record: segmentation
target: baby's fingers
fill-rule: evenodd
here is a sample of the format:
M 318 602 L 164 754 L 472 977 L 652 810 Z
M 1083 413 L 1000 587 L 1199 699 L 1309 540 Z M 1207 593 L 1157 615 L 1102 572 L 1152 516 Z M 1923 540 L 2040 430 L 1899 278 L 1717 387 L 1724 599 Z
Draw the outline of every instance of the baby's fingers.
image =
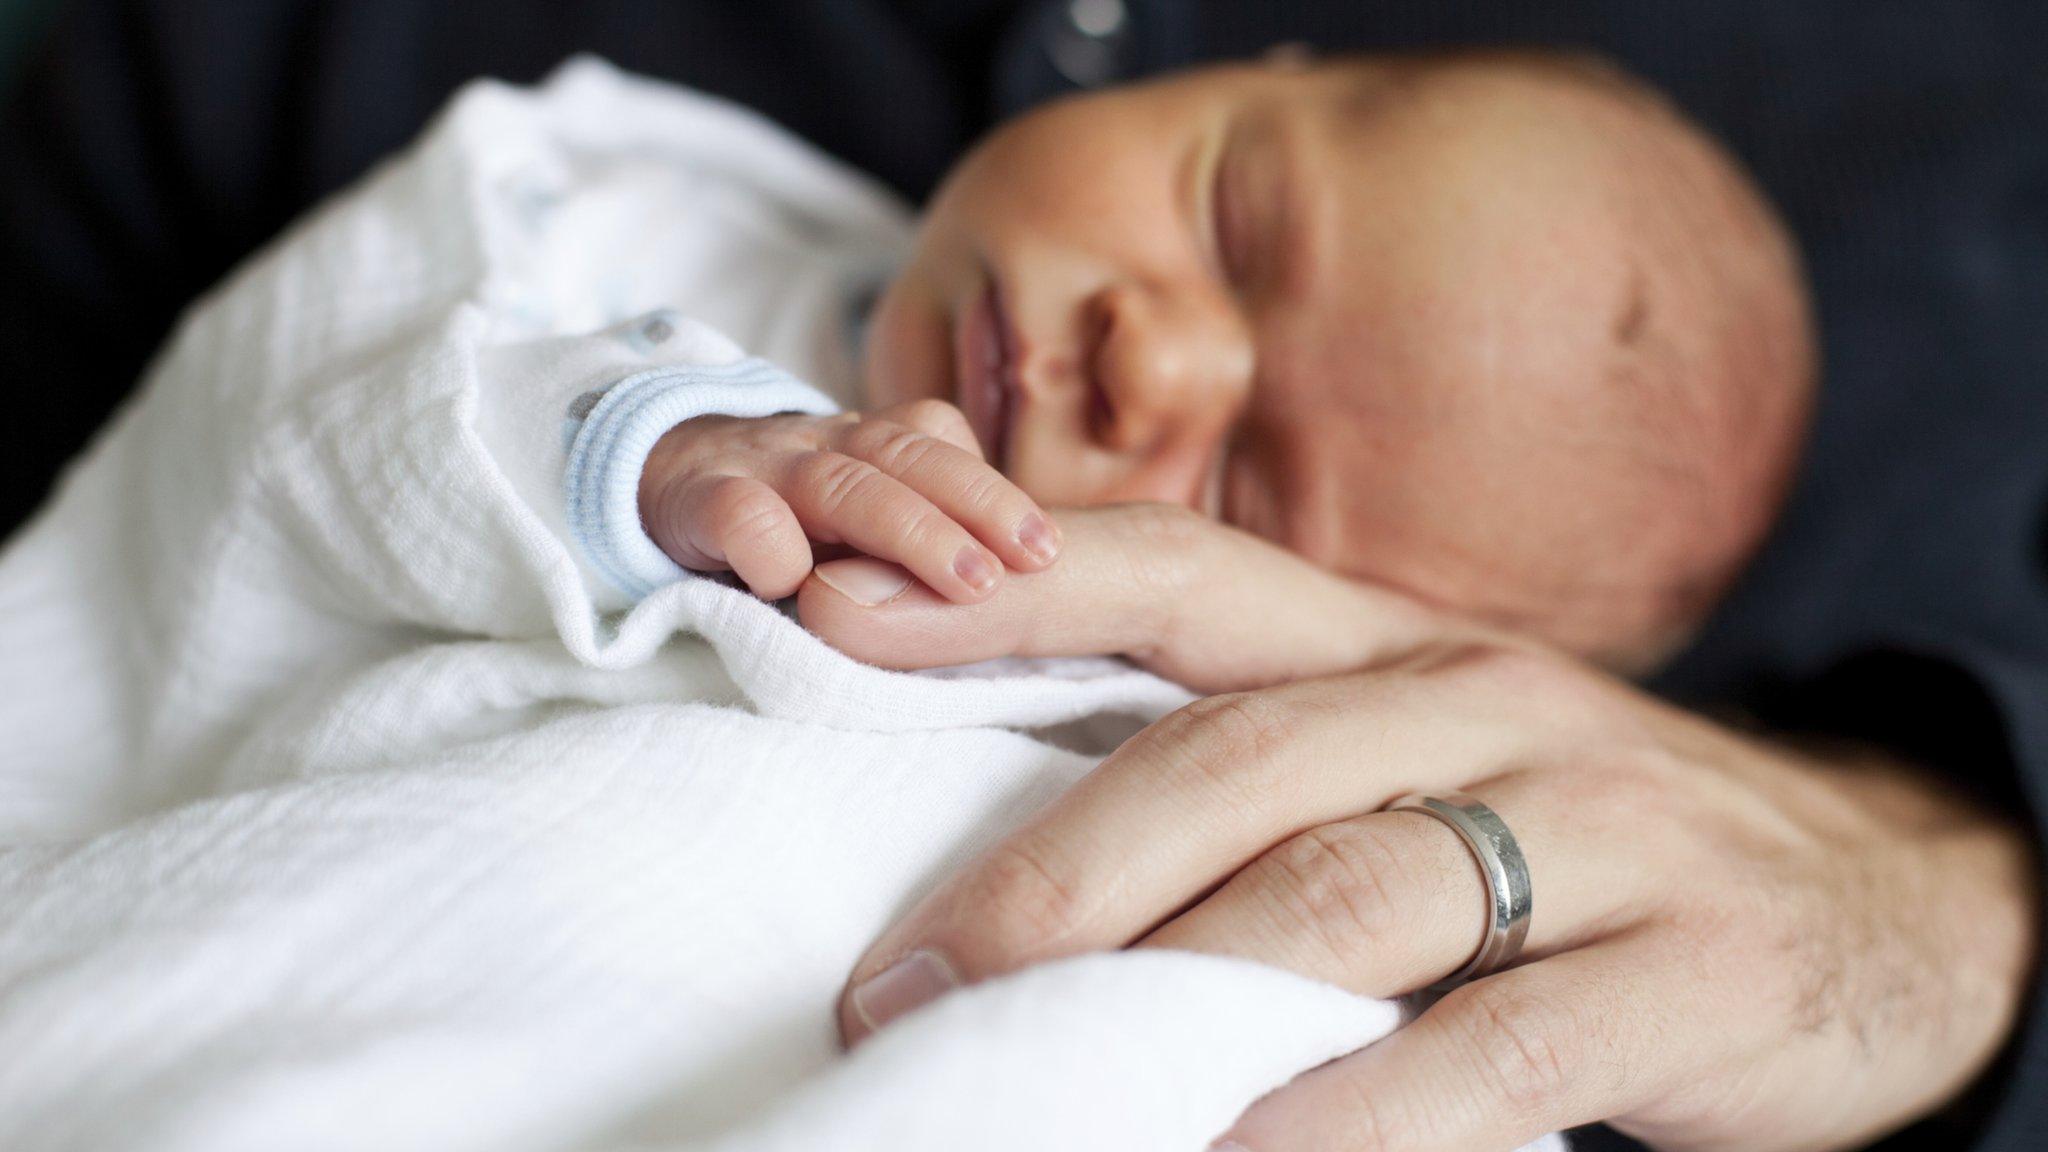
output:
M 932 400 L 893 408 L 836 431 L 834 447 L 846 455 L 867 462 L 913 489 L 975 536 L 1013 569 L 1032 572 L 1043 568 L 1055 559 L 1060 543 L 1056 528 L 1035 501 L 981 457 L 963 418 L 953 407 Z
M 785 500 L 769 485 L 746 477 L 713 475 L 695 478 L 677 486 L 647 510 L 645 527 L 650 537 L 677 563 L 692 570 L 731 570 L 758 596 L 772 601 L 794 594 L 812 568 L 813 554 L 801 522 Z
M 838 452 L 820 451 L 796 456 L 778 487 L 813 541 L 843 542 L 867 554 L 901 564 L 945 598 L 961 603 L 980 602 L 997 587 L 1003 563 L 960 525 L 923 496 L 870 463 Z

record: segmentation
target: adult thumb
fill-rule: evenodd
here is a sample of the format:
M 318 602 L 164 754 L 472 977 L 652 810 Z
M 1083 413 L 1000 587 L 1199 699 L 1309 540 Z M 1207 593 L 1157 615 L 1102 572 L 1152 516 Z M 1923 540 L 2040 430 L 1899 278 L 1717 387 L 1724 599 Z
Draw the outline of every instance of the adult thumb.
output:
M 995 657 L 1127 654 L 1147 646 L 1160 630 L 1183 581 L 1178 570 L 1189 547 L 1156 523 L 1174 517 L 1144 505 L 1055 511 L 1063 541 L 1060 560 L 1040 572 L 1010 573 L 995 596 L 975 604 L 955 604 L 937 595 L 899 566 L 862 556 L 819 564 L 798 591 L 797 610 L 804 626 L 855 658 L 884 667 L 910 669 L 962 664 Z

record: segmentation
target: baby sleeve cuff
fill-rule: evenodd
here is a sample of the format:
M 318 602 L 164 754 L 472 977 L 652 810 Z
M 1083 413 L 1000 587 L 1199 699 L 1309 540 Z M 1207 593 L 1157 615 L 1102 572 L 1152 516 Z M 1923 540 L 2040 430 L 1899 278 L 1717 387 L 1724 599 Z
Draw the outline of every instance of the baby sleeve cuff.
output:
M 565 431 L 568 446 L 565 485 L 567 523 L 574 542 L 601 577 L 635 600 L 688 575 L 647 536 L 638 512 L 640 474 L 655 443 L 671 428 L 695 416 L 717 414 L 751 418 L 789 412 L 828 416 L 840 409 L 829 397 L 764 360 L 749 358 L 722 365 L 665 366 L 630 375 L 607 387 L 582 393 L 570 404 Z

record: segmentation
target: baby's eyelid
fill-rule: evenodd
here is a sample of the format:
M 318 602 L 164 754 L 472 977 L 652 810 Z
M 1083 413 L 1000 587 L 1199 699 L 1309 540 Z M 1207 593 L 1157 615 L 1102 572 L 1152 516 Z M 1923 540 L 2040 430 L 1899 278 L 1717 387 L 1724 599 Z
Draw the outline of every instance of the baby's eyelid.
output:
M 1269 170 L 1274 156 L 1256 127 L 1232 132 L 1220 149 L 1210 177 L 1213 185 L 1208 194 L 1217 273 L 1227 288 L 1239 295 L 1263 293 L 1277 255 L 1270 249 L 1278 242 L 1275 232 L 1278 193 Z
M 1218 196 L 1224 158 L 1230 144 L 1231 124 L 1225 123 L 1213 127 L 1205 136 L 1192 171 L 1192 181 L 1194 213 L 1190 223 L 1193 238 L 1202 258 L 1219 280 L 1229 281 L 1221 244 Z
M 1213 166 L 1209 196 L 1209 226 L 1217 269 L 1224 282 L 1234 287 L 1239 286 L 1242 279 L 1242 255 L 1238 250 L 1242 243 L 1242 237 L 1236 234 L 1242 229 L 1232 219 L 1242 211 L 1242 206 L 1232 202 L 1229 184 L 1231 148 L 1226 142 Z

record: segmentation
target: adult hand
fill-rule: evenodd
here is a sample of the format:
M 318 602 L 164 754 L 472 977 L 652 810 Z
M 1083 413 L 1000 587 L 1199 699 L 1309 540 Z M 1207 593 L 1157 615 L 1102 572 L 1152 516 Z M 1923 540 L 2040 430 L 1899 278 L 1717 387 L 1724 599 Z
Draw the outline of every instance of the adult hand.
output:
M 2012 1025 L 2031 960 L 2033 876 L 2023 837 L 1931 781 L 1870 754 L 1779 747 L 1712 725 L 1554 653 L 1457 628 L 1430 633 L 1425 612 L 1390 601 L 1385 634 L 1309 645 L 1325 657 L 1348 647 L 1361 662 L 1318 678 L 1207 698 L 1150 726 L 1042 814 L 928 897 L 879 941 L 853 972 L 841 1019 L 850 1041 L 947 989 L 1069 953 L 1139 945 L 1248 956 L 1376 996 L 1413 991 L 1461 967 L 1480 942 L 1484 887 L 1462 840 L 1428 815 L 1380 810 L 1404 792 L 1468 791 L 1500 813 L 1529 857 L 1536 911 L 1521 966 L 1462 986 L 1386 1041 L 1301 1077 L 1247 1112 L 1227 1138 L 1249 1149 L 1510 1149 L 1545 1131 L 1605 1118 L 1657 1147 L 1752 1150 L 1849 1147 L 1940 1106 L 1982 1069 Z M 1068 518 L 1064 569 L 1095 571 L 1103 585 L 1064 584 L 1057 623 L 1032 611 L 997 649 L 1221 654 L 1183 636 L 1147 648 L 1124 616 L 1148 563 Z M 918 620 L 924 651 L 967 646 L 1042 577 L 1026 577 L 986 604 L 945 610 L 899 598 L 870 611 Z M 1212 571 L 1184 591 L 1207 609 L 1225 608 L 1237 573 Z M 805 588 L 805 617 L 848 632 L 844 619 L 829 586 Z M 1237 596 L 1239 609 L 1274 608 L 1256 585 Z

